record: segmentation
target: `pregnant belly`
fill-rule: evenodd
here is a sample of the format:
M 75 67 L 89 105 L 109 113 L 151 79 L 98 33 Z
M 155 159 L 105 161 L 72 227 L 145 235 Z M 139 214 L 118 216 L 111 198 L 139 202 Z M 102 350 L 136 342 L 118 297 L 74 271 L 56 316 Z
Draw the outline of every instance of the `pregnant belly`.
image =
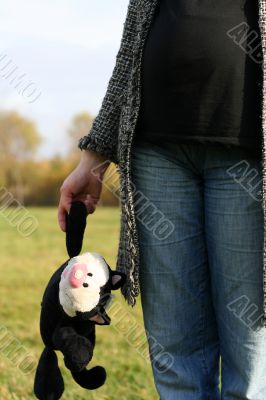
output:
M 154 24 L 149 35 L 144 49 L 143 70 L 143 78 L 153 84 L 161 84 L 166 85 L 172 83 L 173 79 L 178 84 L 186 84 L 192 80 L 197 80 L 201 82 L 208 78 L 213 74 L 228 74 L 237 72 L 239 74 L 243 73 L 246 59 L 246 54 L 243 49 L 238 46 L 231 37 L 227 34 L 228 30 L 234 27 L 235 20 L 228 18 L 195 17 L 189 16 L 185 18 L 176 18 L 175 23 L 168 24 L 166 29 L 161 29 L 159 24 Z

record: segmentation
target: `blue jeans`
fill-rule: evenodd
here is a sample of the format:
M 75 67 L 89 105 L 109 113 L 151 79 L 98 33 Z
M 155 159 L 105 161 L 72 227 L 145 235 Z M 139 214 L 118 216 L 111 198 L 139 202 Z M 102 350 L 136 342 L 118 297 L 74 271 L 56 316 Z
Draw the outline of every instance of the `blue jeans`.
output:
M 263 217 L 262 200 L 260 195 L 262 174 L 260 158 L 252 158 L 240 147 L 228 149 L 221 145 L 181 144 L 162 147 L 144 143 L 134 145 L 132 155 L 132 182 L 135 187 L 134 200 L 140 250 L 140 285 L 144 322 L 149 345 L 149 353 L 156 387 L 161 400 L 266 400 L 266 341 L 265 330 L 260 324 L 263 308 Z M 156 227 L 162 217 L 170 224 L 163 235 Z

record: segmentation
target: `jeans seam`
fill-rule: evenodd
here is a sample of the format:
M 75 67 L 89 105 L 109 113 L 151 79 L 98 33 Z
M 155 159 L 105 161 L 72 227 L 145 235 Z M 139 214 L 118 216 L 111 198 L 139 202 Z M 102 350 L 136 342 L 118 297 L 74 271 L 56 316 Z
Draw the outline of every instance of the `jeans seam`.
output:
M 208 372 L 208 370 L 205 356 L 203 347 L 204 339 L 203 341 L 204 325 L 204 305 L 201 306 L 200 323 L 199 336 L 199 340 L 201 352 L 202 359 L 201 357 L 203 369 L 206 375 Z M 202 290 L 202 286 L 200 286 L 201 291 Z M 201 292 L 201 296 L 202 298 L 202 294 Z
M 208 376 L 210 372 L 208 366 L 207 361 L 205 356 L 204 343 L 205 343 L 204 336 L 204 330 L 206 326 L 205 320 L 206 321 L 205 315 L 206 311 L 206 306 L 205 308 L 204 303 L 202 303 L 201 310 L 200 319 L 199 340 L 200 347 L 201 351 L 200 350 L 201 358 L 201 363 L 204 374 Z M 210 388 L 209 381 L 205 382 L 204 383 L 204 388 L 206 392 L 210 394 Z M 200 286 L 200 295 L 202 299 L 204 295 L 203 289 L 204 287 L 204 283 L 203 282 Z M 212 400 L 211 397 L 207 397 L 209 398 L 205 400 Z

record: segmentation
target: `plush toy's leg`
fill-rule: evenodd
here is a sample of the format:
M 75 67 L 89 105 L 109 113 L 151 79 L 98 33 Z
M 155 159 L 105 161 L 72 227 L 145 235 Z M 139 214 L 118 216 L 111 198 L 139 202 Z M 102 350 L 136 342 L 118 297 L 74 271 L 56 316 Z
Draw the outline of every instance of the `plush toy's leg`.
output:
M 61 326 L 56 329 L 53 336 L 53 341 L 55 345 L 63 354 L 66 367 L 70 370 L 75 381 L 84 388 L 89 389 L 96 389 L 104 384 L 106 377 L 106 372 L 104 368 L 100 366 L 97 366 L 89 370 L 84 369 L 91 359 L 93 354 L 93 343 L 87 338 L 78 334 L 72 327 Z
M 37 368 L 35 376 L 34 385 L 34 392 L 38 400 L 56 400 L 60 399 L 64 391 L 64 382 L 60 371 L 58 366 L 58 362 L 56 354 L 53 350 L 46 347 L 43 351 L 40 358 Z
M 91 359 L 93 354 L 93 346 L 91 342 L 85 337 L 80 335 L 71 327 L 61 327 L 56 330 L 53 336 L 53 341 L 56 347 L 63 353 L 64 357 L 64 361 L 67 368 L 72 371 L 80 371 L 85 368 Z
M 95 366 L 89 370 L 83 369 L 83 370 L 79 372 L 75 372 L 71 371 L 71 373 L 75 381 L 82 387 L 86 389 L 90 389 L 91 390 L 96 389 L 103 385 L 106 379 L 106 372 L 104 368 L 100 366 Z

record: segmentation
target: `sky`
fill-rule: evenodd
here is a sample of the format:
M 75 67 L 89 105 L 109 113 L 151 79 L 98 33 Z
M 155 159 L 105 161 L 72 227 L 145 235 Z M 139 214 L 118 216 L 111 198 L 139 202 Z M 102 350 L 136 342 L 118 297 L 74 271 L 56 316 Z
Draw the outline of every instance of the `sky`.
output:
M 58 154 L 66 154 L 68 149 L 67 130 L 74 115 L 85 110 L 95 116 L 99 109 L 107 87 L 108 82 L 115 64 L 115 59 L 120 43 L 128 4 L 128 0 L 19 0 L 12 0 L 6 1 L 0 0 L 1 7 L 0 22 L 0 109 L 17 111 L 25 117 L 34 121 L 43 140 L 38 157 L 48 157 Z M 19 76 L 22 76 L 23 84 L 17 86 Z

